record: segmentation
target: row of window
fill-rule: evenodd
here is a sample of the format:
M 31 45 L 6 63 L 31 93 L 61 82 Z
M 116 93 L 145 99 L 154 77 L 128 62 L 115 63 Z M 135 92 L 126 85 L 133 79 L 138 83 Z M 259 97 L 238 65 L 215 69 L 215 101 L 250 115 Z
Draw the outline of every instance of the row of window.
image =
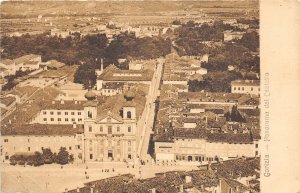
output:
M 112 141 L 110 140 L 108 140 L 108 146 L 112 146 Z M 120 146 L 121 142 L 119 139 L 118 141 L 116 141 L 117 146 Z M 93 145 L 93 141 L 91 140 L 89 140 L 89 145 L 92 146 Z M 100 142 L 101 147 L 102 146 L 104 146 L 104 142 L 102 139 Z M 131 147 L 131 141 L 128 141 L 128 147 Z
M 72 122 L 75 122 L 76 120 L 77 119 L 74 118 L 70 119 Z M 78 122 L 82 122 L 82 118 L 78 118 L 77 120 Z M 61 118 L 57 118 L 58 123 L 59 122 L 63 120 Z M 67 122 L 69 121 L 69 118 L 66 118 L 64 119 L 66 123 Z M 50 118 L 50 121 L 53 121 L 51 122 L 55 121 L 55 118 Z M 45 121 L 49 120 L 47 118 L 43 118 L 43 121 L 47 122 Z
M 108 158 L 114 159 L 113 154 L 114 153 L 109 152 L 107 155 Z M 128 159 L 132 159 L 132 155 L 130 154 L 128 154 L 127 157 Z M 94 154 L 89 154 L 89 158 L 92 160 L 94 156 L 92 155 Z M 116 160 L 120 161 L 120 160 L 118 157 Z M 118 153 L 116 154 L 120 156 L 120 153 Z
M 176 160 L 180 160 L 193 161 L 213 161 L 217 160 L 217 157 L 214 158 L 202 156 L 196 156 L 188 155 L 190 156 L 180 155 L 176 155 Z
M 234 90 L 240 90 L 244 91 L 244 87 L 233 87 Z M 251 91 L 255 90 L 253 89 L 255 88 L 251 87 Z M 260 91 L 260 88 L 258 88 L 258 91 Z
M 62 141 L 62 140 L 66 141 L 66 136 L 60 136 L 60 138 L 56 138 L 59 136 L 48 136 L 48 141 L 52 141 L 50 140 L 54 141 L 57 140 Z M 46 137 L 45 139 L 46 135 L 44 138 L 39 138 L 39 136 L 36 136 L 35 141 L 46 141 Z M 73 140 L 73 136 L 71 136 L 67 139 L 69 140 Z M 6 144 L 9 140 L 8 139 L 4 139 L 4 141 Z M 30 141 L 29 137 L 27 140 L 28 144 Z M 23 139 L 19 139 L 19 140 L 23 142 Z M 50 137 L 52 137 L 55 139 L 50 139 Z
M 113 127 L 111 126 L 107 126 L 108 134 L 112 134 L 113 130 Z M 127 129 L 128 132 L 130 133 L 132 130 L 131 126 L 128 126 Z M 89 126 L 89 132 L 93 132 L 93 130 L 92 126 Z M 121 127 L 117 126 L 116 131 L 119 132 L 120 132 L 120 128 Z M 103 132 L 103 126 L 100 126 L 100 132 Z
M 31 147 L 27 147 L 27 150 L 30 151 L 31 151 Z M 72 147 L 70 146 L 69 145 L 68 150 L 72 150 Z M 44 149 L 44 147 L 41 147 L 42 152 Z M 78 145 L 78 149 L 80 149 L 80 145 Z M 14 149 L 15 151 L 15 146 Z
M 57 115 L 61 115 L 63 113 L 59 111 L 58 110 Z M 50 115 L 54 115 L 54 112 L 52 111 L 50 111 Z M 81 112 L 77 112 L 77 115 L 81 115 L 83 113 Z M 43 114 L 46 115 L 47 115 L 47 111 L 43 111 Z M 69 115 L 69 113 L 70 112 L 64 112 L 65 115 Z M 70 114 L 73 115 L 75 115 L 75 112 L 71 112 Z

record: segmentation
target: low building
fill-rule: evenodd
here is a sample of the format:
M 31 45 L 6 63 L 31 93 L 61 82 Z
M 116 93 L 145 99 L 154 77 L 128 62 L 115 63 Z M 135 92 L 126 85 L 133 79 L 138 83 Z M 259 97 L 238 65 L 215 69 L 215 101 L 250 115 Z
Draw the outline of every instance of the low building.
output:
M 6 59 L 4 60 L 0 60 L 1 76 L 3 79 L 6 76 L 11 75 L 15 75 L 16 71 L 16 67 L 15 62 L 14 60 Z
M 64 65 L 65 67 L 65 64 L 57 61 L 55 60 L 50 60 L 46 62 L 47 69 L 56 70 L 63 67 Z
M 224 31 L 224 42 L 232 41 L 241 39 L 243 36 L 243 34 L 246 32 L 237 32 L 229 30 L 228 31 Z
M 70 36 L 70 31 L 68 30 L 63 30 L 55 28 L 54 28 L 50 30 L 50 34 L 51 36 L 55 36 L 63 38 L 65 38 L 69 36 Z
M 16 108 L 16 106 L 17 102 L 15 97 L 11 96 L 5 96 L 1 98 L 0 99 L 0 107 L 4 109 L 6 109 L 6 113 L 9 113 L 15 110 Z M 1 118 L 2 120 L 2 117 Z
M 16 70 L 25 71 L 31 71 L 36 70 L 40 68 L 40 64 L 42 63 L 40 55 L 28 54 L 30 55 L 25 55 L 21 57 L 14 59 L 16 67 Z
M 123 93 L 124 83 L 114 82 L 107 82 L 109 83 L 105 83 L 102 88 L 101 93 L 102 95 L 106 96 L 110 96 L 118 94 L 122 94 Z
M 260 95 L 260 81 L 258 80 L 236 80 L 231 82 L 231 92 L 234 93 L 252 94 L 256 95 Z
M 40 106 L 42 110 L 38 113 L 37 117 L 31 122 L 34 123 L 45 124 L 52 125 L 57 125 L 61 124 L 64 125 L 83 124 L 84 122 L 84 112 L 83 101 L 65 101 L 61 100 L 63 101 L 44 101 Z
M 33 153 L 36 151 L 42 152 L 42 150 L 46 148 L 50 148 L 53 153 L 58 153 L 61 147 L 65 147 L 70 154 L 74 156 L 75 162 L 83 162 L 83 150 L 84 146 L 83 139 L 83 125 L 57 125 L 35 124 L 25 124 L 23 125 L 9 125 L 5 127 L 1 128 L 1 162 L 9 162 L 9 158 L 14 155 L 20 153 Z
M 97 84 L 97 90 L 101 90 L 106 83 L 132 83 L 139 84 L 141 83 L 150 85 L 153 77 L 154 71 L 148 69 L 144 70 L 122 70 L 113 65 L 109 65 L 109 66 L 105 68 L 101 74 L 97 77 L 97 81 L 96 86 Z
M 139 138 L 138 137 L 141 131 L 140 128 L 144 121 L 145 115 L 144 111 L 145 99 L 131 92 L 127 92 L 124 96 L 120 95 L 111 96 L 103 103 L 98 104 L 95 98 L 95 94 L 89 91 L 86 95 L 89 101 L 84 104 L 85 120 L 84 124 L 85 130 L 85 162 L 104 161 L 126 161 L 130 162 L 136 159 Z

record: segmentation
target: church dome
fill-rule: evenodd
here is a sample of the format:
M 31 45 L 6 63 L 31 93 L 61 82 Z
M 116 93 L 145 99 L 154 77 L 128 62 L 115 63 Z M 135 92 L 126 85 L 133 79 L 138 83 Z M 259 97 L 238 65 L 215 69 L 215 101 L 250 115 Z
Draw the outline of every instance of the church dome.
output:
M 132 90 L 128 90 L 124 95 L 125 99 L 128 101 L 132 101 L 135 95 L 135 94 Z
M 92 100 L 96 99 L 96 95 L 93 91 L 92 93 L 92 90 L 90 90 L 85 94 L 85 98 L 88 100 Z

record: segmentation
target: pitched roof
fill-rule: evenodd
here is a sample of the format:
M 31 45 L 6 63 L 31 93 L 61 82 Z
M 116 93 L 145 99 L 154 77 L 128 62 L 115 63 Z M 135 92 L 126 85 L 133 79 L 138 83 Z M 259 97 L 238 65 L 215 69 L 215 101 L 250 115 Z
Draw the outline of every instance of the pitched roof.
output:
M 40 124 L 24 124 L 22 125 L 10 125 L 6 127 L 2 127 L 1 130 L 1 135 L 46 135 L 44 136 L 51 135 L 74 135 L 77 133 L 83 133 L 83 125 L 76 125 L 76 128 L 73 128 L 73 125 L 61 125 L 63 124 L 58 125 Z
M 144 70 L 122 70 L 113 65 L 109 65 L 109 66 L 105 68 L 101 75 L 97 78 L 98 80 L 111 81 L 151 81 L 154 73 L 154 71 L 148 69 Z
M 235 179 L 239 178 L 240 177 L 246 177 L 255 175 L 258 173 L 255 171 L 259 170 L 260 166 L 260 159 L 258 158 L 238 158 L 240 159 L 236 159 L 224 161 L 220 163 L 214 163 L 211 165 L 211 169 L 216 170 L 217 175 L 224 178 Z
M 6 106 L 6 107 L 10 105 L 15 101 L 16 101 L 16 98 L 11 96 L 7 96 L 9 97 L 4 97 L 0 99 L 0 102 Z
M 56 101 L 52 100 L 54 101 L 43 101 L 43 103 L 41 103 L 41 108 L 45 110 L 52 110 L 50 109 L 57 110 L 83 110 L 83 105 L 85 101 Z
M 65 64 L 57 61 L 58 60 L 50 60 L 46 62 L 48 63 L 47 64 L 48 68 L 57 68 L 55 69 L 60 68 L 64 66 L 65 66 Z
M 0 60 L 0 63 L 7 65 L 10 65 L 14 63 L 14 61 L 9 59 L 3 59 L 5 60 Z
M 117 119 L 122 119 L 120 112 L 121 109 L 128 104 L 128 100 L 127 102 L 123 94 L 119 94 L 113 96 L 105 97 L 101 100 L 102 99 L 98 99 L 97 114 L 97 120 L 101 120 L 104 117 L 108 115 L 108 112 L 110 112 L 111 116 L 115 116 L 113 117 Z M 144 109 L 146 101 L 146 93 L 138 89 L 134 92 L 134 97 L 133 102 L 135 103 L 136 111 L 136 119 L 139 119 L 139 117 L 142 113 Z
M 236 86 L 259 86 L 260 84 L 260 80 L 235 80 L 231 82 L 231 85 Z
M 14 60 L 16 64 L 28 62 L 38 57 L 42 57 L 40 55 L 28 54 L 30 55 L 25 55 L 15 59 Z

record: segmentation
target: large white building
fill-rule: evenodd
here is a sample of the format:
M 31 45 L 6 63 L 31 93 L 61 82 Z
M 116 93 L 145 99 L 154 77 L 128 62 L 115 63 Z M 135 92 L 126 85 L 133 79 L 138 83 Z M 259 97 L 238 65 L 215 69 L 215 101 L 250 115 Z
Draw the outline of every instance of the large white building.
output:
M 145 117 L 144 108 L 144 99 L 130 92 L 129 92 L 124 95 L 116 95 L 108 98 L 106 102 L 102 104 L 96 101 L 93 93 L 89 92 L 86 96 L 89 100 L 84 106 L 85 118 L 84 116 L 85 150 L 85 162 L 102 161 L 134 161 L 137 155 L 138 137 L 140 133 L 142 122 Z
M 220 159 L 220 158 L 225 160 L 229 158 L 240 157 L 244 156 L 247 157 L 254 157 L 259 155 L 257 147 L 258 143 L 253 140 L 250 133 L 238 134 L 230 134 L 208 133 L 203 129 L 197 128 L 193 129 L 189 129 L 185 128 L 176 130 L 172 140 L 168 141 L 163 141 L 165 140 L 155 142 L 155 157 L 156 161 L 191 161 L 189 162 L 198 161 L 204 162 L 207 161 L 215 161 Z
M 249 94 L 260 95 L 260 81 L 258 80 L 236 80 L 231 82 L 231 91 L 232 93 L 236 93 Z
M 32 154 L 37 151 L 42 152 L 43 149 L 50 148 L 53 153 L 58 153 L 61 147 L 65 147 L 68 152 L 74 157 L 75 162 L 83 162 L 83 150 L 84 146 L 83 139 L 83 125 L 57 125 L 35 124 L 27 124 L 25 125 L 10 125 L 2 128 L 1 133 L 1 162 L 9 162 L 10 157 L 16 154 Z
M 73 155 L 75 162 L 114 161 L 133 161 L 137 156 L 137 148 L 139 141 L 139 137 L 145 118 L 144 106 L 145 102 L 144 92 L 138 89 L 133 92 L 129 91 L 124 95 L 116 95 L 108 98 L 102 97 L 96 99 L 96 95 L 92 91 L 88 91 L 85 96 L 89 101 L 41 101 L 35 106 L 40 108 L 33 116 L 29 118 L 29 123 L 21 124 L 16 120 L 6 120 L 2 126 L 1 131 L 2 136 L 1 147 L 1 158 L 3 162 L 8 162 L 10 157 L 15 154 L 23 153 L 28 154 L 48 148 L 57 153 L 61 147 L 65 147 L 68 152 Z
M 47 124 L 61 124 L 65 125 L 76 124 L 83 124 L 84 122 L 84 112 L 83 105 L 84 101 L 66 101 L 60 100 L 62 101 L 43 101 L 45 102 L 40 105 L 42 105 L 42 109 L 32 123 Z
M 97 90 L 102 90 L 105 84 L 110 83 L 121 83 L 146 84 L 150 85 L 153 77 L 154 72 L 153 71 L 148 69 L 144 70 L 122 70 L 113 65 L 109 65 L 109 66 L 105 68 L 97 78 L 97 82 L 96 84 Z

